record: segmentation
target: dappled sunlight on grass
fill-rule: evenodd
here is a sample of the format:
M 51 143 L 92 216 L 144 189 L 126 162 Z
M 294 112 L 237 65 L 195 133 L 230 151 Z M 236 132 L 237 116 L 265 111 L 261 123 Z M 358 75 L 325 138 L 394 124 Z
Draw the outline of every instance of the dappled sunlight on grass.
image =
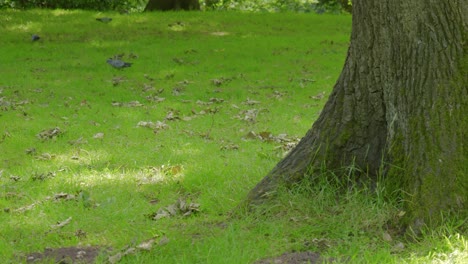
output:
M 413 251 L 419 251 L 420 248 L 413 249 L 409 257 L 402 259 L 406 263 L 421 263 L 444 264 L 457 264 L 468 263 L 468 240 L 466 235 L 457 233 L 447 236 L 443 236 L 445 239 L 439 240 L 439 235 L 435 234 L 426 238 L 427 241 L 422 241 L 419 243 L 430 243 L 432 249 L 428 253 L 423 255 Z
M 21 24 L 15 24 L 7 27 L 6 26 L 7 30 L 17 32 L 29 33 L 34 32 L 40 32 L 42 26 L 41 23 L 28 21 L 28 22 Z
M 88 166 L 94 163 L 105 163 L 110 159 L 111 155 L 107 152 L 102 149 L 96 150 L 86 150 L 82 148 L 74 149 L 69 152 L 55 155 L 54 162 L 58 163 L 59 166 L 67 167 L 77 165 L 84 166 Z
M 88 170 L 84 170 L 78 173 L 73 174 L 73 177 L 68 177 L 61 180 L 56 181 L 57 185 L 61 185 L 65 182 L 72 183 L 73 185 L 77 184 L 83 187 L 96 187 L 104 184 L 115 183 L 133 186 L 151 184 L 165 184 L 183 180 L 185 173 L 183 166 L 179 165 L 162 165 L 157 167 L 148 167 L 137 170 L 115 169 Z
M 83 13 L 82 11 L 78 10 L 73 10 L 57 9 L 53 9 L 55 10 L 50 10 L 51 14 L 55 16 L 62 16 L 66 15 L 79 14 Z

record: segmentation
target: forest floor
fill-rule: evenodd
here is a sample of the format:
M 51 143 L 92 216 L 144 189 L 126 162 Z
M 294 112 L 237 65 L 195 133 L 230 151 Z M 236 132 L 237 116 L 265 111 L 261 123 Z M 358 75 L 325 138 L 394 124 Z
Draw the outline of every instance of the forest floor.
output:
M 116 13 L 54 10 L 2 11 L 0 17 L 0 227 L 0 259 L 6 263 L 28 262 L 95 263 L 305 263 L 337 262 L 358 263 L 468 263 L 467 220 L 448 217 L 445 225 L 436 230 L 427 230 L 417 241 L 405 239 L 393 225 L 404 213 L 397 196 L 388 192 L 384 183 L 371 191 L 363 187 L 344 186 L 325 177 L 321 182 L 304 182 L 292 190 L 279 190 L 275 199 L 251 212 L 235 210 L 247 194 L 302 137 L 318 116 L 340 73 L 346 55 L 351 27 L 351 16 L 283 13 L 284 14 L 251 14 L 231 12 L 175 12 L 121 15 Z M 110 58 L 132 63 L 131 67 L 117 69 L 105 62 Z M 106 24 L 95 19 L 109 16 L 113 20 Z M 352 176 L 354 168 L 342 168 Z

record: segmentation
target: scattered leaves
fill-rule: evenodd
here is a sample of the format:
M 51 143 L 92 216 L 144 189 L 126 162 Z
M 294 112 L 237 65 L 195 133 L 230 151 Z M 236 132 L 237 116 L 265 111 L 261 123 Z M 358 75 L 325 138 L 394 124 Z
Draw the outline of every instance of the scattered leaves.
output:
M 65 193 L 61 192 L 63 193 L 58 193 L 54 195 L 54 199 L 57 200 L 75 200 L 76 198 L 76 196 L 72 194 Z
M 54 128 L 43 130 L 39 133 L 36 135 L 39 139 L 44 140 L 49 140 L 54 139 L 63 134 L 63 133 L 59 127 L 56 127 Z
M 112 104 L 112 106 L 117 107 L 139 107 L 144 106 L 143 104 L 138 101 L 134 101 L 126 102 L 127 103 L 113 101 Z
M 261 111 L 257 109 L 248 109 L 250 110 L 245 110 L 241 111 L 238 115 L 235 116 L 235 118 L 248 122 L 255 123 L 259 112 Z
M 233 143 L 230 143 L 226 144 L 220 147 L 222 148 L 219 149 L 224 150 L 237 150 L 239 149 L 239 145 Z
M 155 123 L 151 121 L 141 121 L 136 125 L 139 127 L 144 127 L 152 129 L 154 133 L 158 133 L 159 131 L 164 130 L 169 128 L 169 126 L 163 122 L 159 121 L 156 121 Z
M 165 98 L 160 97 L 157 95 L 149 95 L 145 97 L 147 100 L 151 102 L 158 103 L 165 101 Z
M 116 76 L 118 77 L 113 77 L 111 81 L 113 85 L 113 86 L 117 86 L 121 83 L 125 81 L 125 78 L 120 76 Z
M 86 144 L 89 142 L 86 140 L 82 138 L 84 137 L 81 137 L 75 140 L 72 140 L 68 142 L 71 145 L 81 145 Z
M 131 255 L 144 251 L 150 251 L 153 247 L 156 241 L 156 237 L 152 238 L 142 242 L 138 245 L 134 247 L 130 246 L 125 247 L 124 249 L 117 253 L 108 257 L 108 261 L 110 264 L 114 264 L 120 262 L 120 261 L 124 256 Z M 160 239 L 158 245 L 158 246 L 162 246 L 168 243 L 169 239 L 165 236 L 161 238 Z
M 244 102 L 243 103 L 243 104 L 251 106 L 252 105 L 260 104 L 260 103 L 259 101 L 251 100 L 250 98 L 246 98 L 248 99 Z
M 183 31 L 185 28 L 185 23 L 181 22 L 182 21 L 178 21 L 170 24 L 168 24 L 169 29 L 175 31 Z
M 175 110 L 170 110 L 172 111 L 168 111 L 166 116 L 165 119 L 170 121 L 179 120 L 180 120 L 179 113 L 179 111 Z
M 32 147 L 33 148 L 29 148 L 25 150 L 25 153 L 28 155 L 35 155 L 37 153 L 36 148 Z
M 322 100 L 325 96 L 325 92 L 321 92 L 314 96 L 310 96 L 309 98 L 316 100 Z
M 73 217 L 70 217 L 65 220 L 60 222 L 57 222 L 57 224 L 51 226 L 51 231 L 57 229 L 61 228 L 67 225 L 71 222 L 72 218 Z
M 231 80 L 230 78 L 226 78 L 222 77 L 220 78 L 216 78 L 211 80 L 211 83 L 216 86 L 218 87 L 222 85 L 230 82 Z
M 266 131 L 255 133 L 257 132 L 251 131 L 246 135 L 245 134 L 244 139 L 255 139 L 260 140 L 264 142 L 270 142 L 282 144 L 277 148 L 284 152 L 288 152 L 296 146 L 300 140 L 300 138 L 292 136 L 293 137 L 286 135 L 288 134 L 280 134 L 276 136 L 271 133 L 271 132 Z
M 274 98 L 279 100 L 279 99 L 283 98 L 286 94 L 286 92 L 274 91 L 272 95 L 270 97 Z
M 55 177 L 57 175 L 53 172 L 43 173 L 36 173 L 38 172 L 34 173 L 32 177 L 30 178 L 34 181 L 38 181 L 37 180 L 41 181 L 51 178 Z
M 100 132 L 98 134 L 97 132 L 94 136 L 93 134 L 93 139 L 103 139 L 104 137 L 104 133 Z
M 173 178 L 179 175 L 183 172 L 183 167 L 180 165 L 160 165 L 162 166 L 154 167 L 150 167 L 144 170 L 142 179 L 140 179 L 140 183 L 143 184 L 156 183 L 161 182 L 165 180 Z
M 225 32 L 219 31 L 221 32 L 211 32 L 210 34 L 214 36 L 226 36 L 230 34 L 229 32 Z
M 181 215 L 185 217 L 199 212 L 199 207 L 201 206 L 197 203 L 193 203 L 193 202 L 188 203 L 185 199 L 181 198 L 179 198 L 176 203 L 170 205 L 163 208 L 160 208 L 152 217 L 153 220 L 158 220 L 164 218 L 172 217 L 174 216 Z

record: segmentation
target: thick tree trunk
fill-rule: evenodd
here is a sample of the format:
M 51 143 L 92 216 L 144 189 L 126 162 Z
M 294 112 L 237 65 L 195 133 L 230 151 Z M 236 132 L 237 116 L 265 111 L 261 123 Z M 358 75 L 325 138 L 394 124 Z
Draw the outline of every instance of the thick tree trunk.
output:
M 149 0 L 149 1 L 146 6 L 144 11 L 159 11 L 180 10 L 200 10 L 200 7 L 199 0 Z
M 467 0 L 361 0 L 353 2 L 353 19 L 351 41 L 345 65 L 324 109 L 318 119 L 297 146 L 249 193 L 248 202 L 253 205 L 271 196 L 280 184 L 290 185 L 308 177 L 318 177 L 320 169 L 325 165 L 327 169 L 338 172 L 345 167 L 353 166 L 361 171 L 363 176 L 373 178 L 386 177 L 400 183 L 405 197 L 409 228 L 418 228 L 423 224 L 435 224 L 443 211 L 467 209 L 468 189 L 468 155 L 465 146 L 468 126 L 467 87 L 468 46 L 467 39 Z

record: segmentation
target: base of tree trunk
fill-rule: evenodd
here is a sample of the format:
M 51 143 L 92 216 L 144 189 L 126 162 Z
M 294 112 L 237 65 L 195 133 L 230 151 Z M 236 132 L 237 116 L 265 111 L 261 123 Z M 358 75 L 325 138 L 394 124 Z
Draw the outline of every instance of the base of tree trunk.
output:
M 150 0 L 146 6 L 144 11 L 159 11 L 180 10 L 200 10 L 200 5 L 198 0 Z

